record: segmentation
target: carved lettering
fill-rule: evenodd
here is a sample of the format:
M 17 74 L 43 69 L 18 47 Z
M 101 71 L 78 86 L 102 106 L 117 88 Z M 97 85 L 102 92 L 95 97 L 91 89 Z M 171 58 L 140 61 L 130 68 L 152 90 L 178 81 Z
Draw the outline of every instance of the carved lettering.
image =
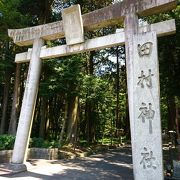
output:
M 149 74 L 146 76 L 144 73 L 144 71 L 141 71 L 141 76 L 138 77 L 139 80 L 137 84 L 138 85 L 142 86 L 140 87 L 143 88 L 144 88 L 144 83 L 146 83 L 147 87 L 152 88 L 152 81 L 151 77 L 155 75 L 151 73 L 151 69 L 149 69 Z
M 149 133 L 152 134 L 153 132 L 152 123 L 153 117 L 154 119 L 155 112 L 156 111 L 152 110 L 152 105 L 151 103 L 147 104 L 150 106 L 148 108 L 146 104 L 147 103 L 142 102 L 142 105 L 139 109 L 140 112 L 141 110 L 140 116 L 139 114 L 138 118 L 143 120 L 142 121 L 144 124 L 146 119 L 149 120 Z
M 153 43 L 151 42 L 146 42 L 146 43 L 142 45 L 138 44 L 138 52 L 140 57 L 150 55 L 152 51 L 152 47 Z
M 143 167 L 143 169 L 152 168 L 155 170 L 156 168 L 157 170 L 157 166 L 155 164 L 156 159 L 153 155 L 153 151 L 147 151 L 149 150 L 145 147 L 144 146 L 143 151 L 141 154 L 142 158 L 140 162 L 140 163 Z

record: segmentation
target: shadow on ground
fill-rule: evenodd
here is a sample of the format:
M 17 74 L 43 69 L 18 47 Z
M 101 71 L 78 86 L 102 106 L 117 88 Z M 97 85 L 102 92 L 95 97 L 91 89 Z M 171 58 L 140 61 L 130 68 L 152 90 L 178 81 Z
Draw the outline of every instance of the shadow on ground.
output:
M 89 157 L 79 158 L 68 160 L 47 161 L 45 160 L 30 160 L 31 165 L 27 172 L 20 173 L 8 177 L 15 179 L 44 179 L 46 180 L 51 179 L 72 180 L 70 179 L 79 180 L 91 180 L 96 179 L 111 180 L 115 179 L 122 180 L 133 180 L 132 158 L 131 153 L 131 148 L 120 148 L 115 150 L 109 150 L 105 153 L 101 154 L 95 154 Z

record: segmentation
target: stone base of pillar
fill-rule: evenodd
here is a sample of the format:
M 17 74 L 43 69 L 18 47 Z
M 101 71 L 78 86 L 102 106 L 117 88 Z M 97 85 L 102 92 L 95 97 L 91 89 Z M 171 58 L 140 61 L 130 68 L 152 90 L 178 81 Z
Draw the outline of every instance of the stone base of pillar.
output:
M 17 173 L 27 171 L 27 168 L 25 164 L 24 164 L 11 163 L 8 165 L 8 169 L 13 173 Z

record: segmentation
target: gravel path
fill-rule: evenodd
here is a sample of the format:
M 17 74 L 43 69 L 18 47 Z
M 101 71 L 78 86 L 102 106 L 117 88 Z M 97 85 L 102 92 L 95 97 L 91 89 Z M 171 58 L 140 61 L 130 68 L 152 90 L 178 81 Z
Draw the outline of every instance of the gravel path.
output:
M 132 158 L 131 153 L 131 148 L 121 148 L 114 150 L 109 150 L 108 152 L 101 154 L 96 154 L 89 157 L 70 159 L 72 160 L 30 160 L 27 165 L 28 171 L 4 177 L 1 176 L 0 179 L 14 179 L 35 180 L 39 179 L 48 180 L 53 180 L 57 179 L 62 180 L 114 180 L 133 180 Z

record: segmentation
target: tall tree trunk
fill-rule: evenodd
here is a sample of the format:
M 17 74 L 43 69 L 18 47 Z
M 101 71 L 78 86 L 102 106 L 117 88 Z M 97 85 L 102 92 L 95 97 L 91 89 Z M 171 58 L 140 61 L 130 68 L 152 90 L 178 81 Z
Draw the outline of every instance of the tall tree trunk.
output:
M 59 148 L 62 147 L 63 141 L 64 131 L 65 133 L 66 122 L 68 118 L 68 104 L 67 99 L 66 97 L 65 106 L 65 110 L 63 122 L 61 131 L 59 141 Z
M 130 122 L 129 113 L 128 100 L 128 96 L 126 93 L 126 111 L 125 124 L 125 133 L 128 140 L 132 139 L 131 138 L 131 135 L 130 132 L 131 134 L 130 129 Z
M 176 114 L 176 110 L 175 97 L 173 96 L 169 96 L 167 100 L 168 102 L 168 130 L 175 130 L 175 124 Z
M 128 140 L 132 139 L 131 138 L 130 123 L 129 111 L 128 96 L 127 81 L 127 75 L 125 72 L 125 82 L 126 86 L 125 84 L 126 89 L 125 87 L 126 97 L 126 109 L 125 124 L 125 133 Z M 124 62 L 126 63 L 126 61 Z M 126 64 L 124 65 L 126 66 Z
M 5 70 L 4 84 L 5 82 L 4 87 L 3 99 L 2 112 L 2 116 L 0 130 L 0 134 L 6 133 L 5 132 L 5 128 L 7 124 L 6 123 L 7 112 L 7 108 L 9 93 L 10 81 L 11 77 L 11 73 L 7 70 L 6 72 Z
M 39 133 L 39 137 L 44 138 L 45 137 L 45 133 L 46 119 L 46 98 L 45 97 L 41 97 L 41 101 L 40 105 L 41 103 L 40 110 L 40 122 Z
M 21 66 L 20 64 L 16 64 L 15 80 L 14 85 L 13 99 L 11 113 L 10 121 L 9 126 L 8 133 L 12 135 L 16 135 L 17 122 L 19 110 L 19 106 L 20 92 L 20 70 Z
M 85 109 L 86 109 L 85 111 L 86 115 L 85 113 L 86 120 L 87 126 L 86 124 L 87 130 L 87 138 L 88 144 L 93 142 L 93 137 L 95 136 L 94 133 L 95 133 L 94 126 L 93 116 L 92 113 L 93 115 L 93 110 L 92 106 L 93 106 L 91 102 L 87 101 L 86 100 L 86 105 Z M 90 57 L 88 58 L 87 65 L 87 74 L 91 76 L 93 76 L 94 71 L 94 67 L 93 58 L 95 56 L 95 52 L 93 51 L 90 52 Z
M 46 110 L 46 117 L 45 128 L 44 135 L 46 139 L 47 137 L 48 132 L 49 134 L 50 120 L 50 99 L 47 99 Z
M 117 56 L 116 63 L 117 64 L 116 67 L 116 131 L 117 131 L 116 133 L 119 137 L 119 131 L 121 127 L 120 116 L 119 117 L 120 113 L 119 100 L 120 83 L 119 79 L 120 77 L 120 75 L 119 64 L 120 66 L 119 61 L 119 53 L 118 48 L 117 46 L 116 52 Z
M 89 125 L 90 127 L 89 116 L 89 103 L 86 99 L 85 108 L 85 118 L 86 126 L 85 124 L 86 129 L 85 127 L 86 131 L 85 130 L 86 134 L 85 132 L 86 135 L 86 138 L 89 145 L 90 141 L 90 129 Z
M 92 143 L 95 143 L 96 141 L 96 124 L 94 115 L 95 109 L 94 104 L 91 104 L 90 106 L 91 108 L 90 113 L 90 117 L 89 115 L 90 119 L 90 139 Z
M 76 137 L 77 127 L 78 113 L 79 97 L 77 96 L 73 97 L 72 97 L 69 104 L 68 117 L 68 125 L 67 138 L 67 142 L 72 142 L 70 143 L 74 142 L 74 141 Z
M 86 104 L 86 108 L 85 113 L 87 114 L 85 114 L 87 122 L 86 129 L 87 127 L 87 138 L 88 144 L 95 142 L 95 125 L 93 114 L 94 110 L 93 109 L 93 104 L 92 106 L 91 102 L 87 102 Z
M 38 137 L 39 135 L 39 129 L 40 123 L 40 119 L 41 113 L 40 115 L 41 111 L 40 113 L 41 102 L 40 98 L 38 95 L 36 102 L 36 106 L 34 112 L 34 116 L 33 120 L 34 118 L 32 126 L 32 131 L 31 136 L 34 137 Z
M 177 139 L 179 139 L 180 138 L 179 125 L 179 109 L 177 104 L 176 106 L 176 127 Z

